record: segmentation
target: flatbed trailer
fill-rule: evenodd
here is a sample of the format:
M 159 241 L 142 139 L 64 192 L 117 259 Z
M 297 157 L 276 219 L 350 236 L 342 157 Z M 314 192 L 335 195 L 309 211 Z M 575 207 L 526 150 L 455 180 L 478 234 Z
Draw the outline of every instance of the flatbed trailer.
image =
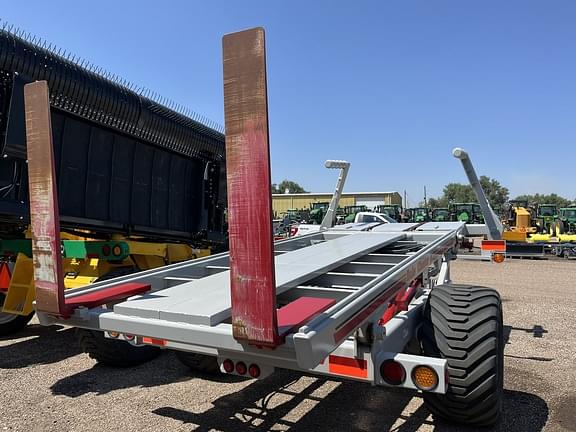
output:
M 261 379 L 281 368 L 360 381 L 381 386 L 422 391 L 427 406 L 435 415 L 466 424 L 482 425 L 493 424 L 500 414 L 503 382 L 503 335 L 501 302 L 497 293 L 489 288 L 451 284 L 449 266 L 467 229 L 462 222 L 399 223 L 395 224 L 364 223 L 332 228 L 272 243 L 271 204 L 264 36 L 263 29 L 251 29 L 223 37 L 230 252 L 116 278 L 64 293 L 56 252 L 58 241 L 57 203 L 52 194 L 49 146 L 42 142 L 47 117 L 41 101 L 46 99 L 47 87 L 41 83 L 29 84 L 27 93 L 30 109 L 29 134 L 37 139 L 28 145 L 31 178 L 44 193 L 30 192 L 31 204 L 39 210 L 33 218 L 35 275 L 38 291 L 36 306 L 42 325 L 63 324 L 105 333 L 106 337 L 138 346 L 153 346 L 176 350 L 196 368 Z

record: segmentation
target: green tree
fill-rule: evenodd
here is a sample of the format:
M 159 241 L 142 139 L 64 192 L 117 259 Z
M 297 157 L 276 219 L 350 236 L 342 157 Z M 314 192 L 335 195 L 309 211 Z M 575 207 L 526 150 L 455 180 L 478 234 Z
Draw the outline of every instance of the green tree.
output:
M 492 207 L 500 207 L 509 200 L 509 192 L 508 188 L 504 187 L 496 180 L 490 178 L 486 176 L 480 176 L 480 183 L 484 191 L 486 196 Z M 475 198 L 473 202 L 477 201 Z
M 291 193 L 306 193 L 307 191 L 301 186 L 297 183 L 293 181 L 287 180 L 286 179 L 277 184 L 272 184 L 272 193 L 281 194 L 285 193 L 287 189 Z
M 428 198 L 426 203 L 427 207 L 432 208 L 438 208 L 445 207 L 439 198 Z M 424 206 L 424 202 L 422 202 L 421 201 L 420 206 Z
M 569 200 L 554 193 L 550 194 L 541 194 L 537 193 L 532 195 L 520 195 L 515 198 L 517 200 L 524 200 L 528 201 L 529 205 L 538 204 L 553 204 L 559 207 L 566 207 L 571 205 L 572 201 Z
M 444 207 L 451 203 L 459 203 L 476 202 L 476 197 L 474 192 L 471 186 L 458 183 L 449 183 L 444 187 L 443 191 L 443 195 L 440 200 Z
M 428 201 L 429 207 L 433 208 L 444 207 L 448 207 L 450 203 L 462 203 L 477 202 L 476 194 L 471 186 L 467 184 L 455 183 L 450 183 L 443 187 L 443 196 L 436 198 L 430 198 Z M 504 203 L 508 201 L 509 195 L 509 190 L 503 186 L 496 180 L 486 176 L 481 176 L 479 180 L 487 198 L 492 207 L 501 207 Z

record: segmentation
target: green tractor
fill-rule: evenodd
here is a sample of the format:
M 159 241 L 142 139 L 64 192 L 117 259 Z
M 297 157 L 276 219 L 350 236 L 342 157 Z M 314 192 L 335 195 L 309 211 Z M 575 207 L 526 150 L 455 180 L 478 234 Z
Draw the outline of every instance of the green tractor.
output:
M 555 223 L 559 218 L 558 206 L 554 204 L 539 204 L 536 209 L 536 225 L 539 232 L 544 233 L 550 233 L 553 229 Z
M 345 216 L 344 221 L 346 223 L 350 223 L 354 222 L 357 213 L 362 212 L 367 212 L 368 208 L 364 205 L 360 205 L 360 206 L 355 205 L 353 206 L 345 206 L 344 209 Z
M 430 221 L 430 212 L 428 208 L 422 207 L 407 209 L 408 218 L 408 222 L 417 223 L 422 222 L 426 222 Z
M 453 221 L 457 221 L 474 224 L 478 224 L 484 222 L 480 206 L 476 203 L 454 203 L 450 205 L 450 219 Z
M 381 213 L 386 214 L 398 222 L 401 222 L 402 216 L 402 207 L 399 205 L 379 205 L 375 207 L 374 211 L 377 213 Z
M 436 208 L 432 210 L 431 215 L 432 221 L 439 222 L 451 221 L 450 220 L 450 212 L 449 208 Z
M 556 223 L 556 232 L 560 234 L 576 234 L 576 206 L 571 206 L 573 207 L 560 208 L 559 211 L 558 219 Z
M 309 212 L 309 223 L 317 224 L 321 224 L 322 221 L 329 207 L 330 203 L 328 202 L 316 202 L 311 204 Z

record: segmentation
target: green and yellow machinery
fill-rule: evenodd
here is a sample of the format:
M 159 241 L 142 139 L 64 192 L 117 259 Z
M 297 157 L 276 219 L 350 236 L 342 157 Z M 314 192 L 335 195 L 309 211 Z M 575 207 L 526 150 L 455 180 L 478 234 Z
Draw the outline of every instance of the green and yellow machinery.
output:
M 451 214 L 451 221 L 457 221 L 475 224 L 479 224 L 483 223 L 483 218 L 481 209 L 478 203 L 453 203 L 449 205 L 449 210 Z
M 450 212 L 449 208 L 436 208 L 432 210 L 431 215 L 432 221 L 439 222 L 451 221 L 450 220 Z
M 344 209 L 344 215 L 345 213 L 344 222 L 346 223 L 350 223 L 354 222 L 357 213 L 362 212 L 367 212 L 368 210 L 367 206 L 363 205 L 355 205 L 353 206 L 345 206 Z
M 309 219 L 308 223 L 321 224 L 322 221 L 329 207 L 330 202 L 315 202 L 310 205 L 309 215 Z
M 535 234 L 538 230 L 534 225 L 532 213 L 527 201 L 523 200 L 511 200 L 503 205 L 503 220 L 505 229 L 501 237 L 505 240 L 515 242 L 526 242 L 531 234 Z
M 556 224 L 556 228 L 557 234 L 576 234 L 576 206 L 570 207 L 560 208 Z
M 379 205 L 375 207 L 374 212 L 386 214 L 398 222 L 402 222 L 402 206 L 398 205 Z
M 78 288 L 92 283 L 106 276 L 113 275 L 117 276 L 135 271 L 157 268 L 169 264 L 210 255 L 210 248 L 194 248 L 187 244 L 177 243 L 155 242 L 140 238 L 129 239 L 122 236 L 113 236 L 107 240 L 85 238 L 63 232 L 61 244 L 62 261 L 65 289 Z M 2 301 L 0 313 L 0 336 L 10 334 L 19 330 L 27 324 L 34 315 L 33 304 L 35 297 L 32 257 L 32 243 L 30 238 L 22 239 L 0 240 L 0 297 Z
M 552 233 L 555 224 L 558 219 L 559 214 L 558 211 L 558 206 L 554 204 L 541 204 L 536 206 L 535 224 L 537 228 L 539 233 Z
M 407 217 L 408 218 L 407 222 L 417 223 L 422 222 L 427 222 L 431 220 L 430 215 L 430 210 L 425 207 L 419 207 L 415 208 L 406 209 Z

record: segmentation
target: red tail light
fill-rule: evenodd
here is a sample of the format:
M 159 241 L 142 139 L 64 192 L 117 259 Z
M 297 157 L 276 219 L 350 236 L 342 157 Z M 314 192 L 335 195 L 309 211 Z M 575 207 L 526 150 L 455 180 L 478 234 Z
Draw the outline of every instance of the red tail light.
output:
M 237 374 L 241 375 L 245 375 L 247 371 L 247 367 L 245 363 L 240 361 L 241 362 L 236 363 L 236 365 L 235 369 Z
M 248 370 L 249 374 L 252 378 L 257 378 L 260 376 L 261 372 L 261 371 L 258 365 L 254 364 L 251 364 Z
M 406 372 L 403 366 L 399 363 L 393 360 L 387 360 L 382 363 L 380 367 L 380 371 L 381 375 L 385 382 L 391 385 L 398 385 L 402 384 L 405 380 L 406 376 Z
M 227 373 L 232 373 L 234 370 L 234 363 L 229 359 L 227 359 L 222 363 L 224 371 Z

